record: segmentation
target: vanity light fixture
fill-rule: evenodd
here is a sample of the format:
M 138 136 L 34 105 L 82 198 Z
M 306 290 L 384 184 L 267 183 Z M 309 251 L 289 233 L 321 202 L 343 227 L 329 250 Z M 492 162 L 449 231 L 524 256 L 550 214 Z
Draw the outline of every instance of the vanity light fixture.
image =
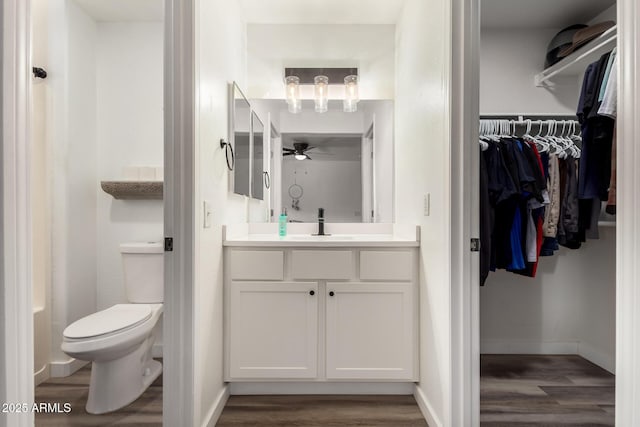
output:
M 314 77 L 315 112 L 322 113 L 328 111 L 328 90 L 329 80 L 327 76 L 319 75 Z
M 300 93 L 299 89 L 300 81 L 299 77 L 295 76 L 288 76 L 285 78 L 286 92 L 286 101 L 288 105 L 288 112 L 295 114 L 300 112 L 302 107 L 302 103 L 300 97 Z
M 359 100 L 358 87 L 358 75 L 349 75 L 344 78 L 345 90 L 345 97 L 343 101 L 343 112 L 357 112 L 357 104 Z
M 346 112 L 356 112 L 359 99 L 358 80 L 358 68 L 287 68 L 284 69 L 284 78 L 287 104 L 290 113 L 300 113 L 302 106 L 300 95 L 300 85 L 314 85 L 314 91 L 315 111 L 321 113 L 328 112 L 329 88 L 329 82 L 340 84 L 344 81 L 345 89 L 345 94 L 343 104 L 343 110 Z

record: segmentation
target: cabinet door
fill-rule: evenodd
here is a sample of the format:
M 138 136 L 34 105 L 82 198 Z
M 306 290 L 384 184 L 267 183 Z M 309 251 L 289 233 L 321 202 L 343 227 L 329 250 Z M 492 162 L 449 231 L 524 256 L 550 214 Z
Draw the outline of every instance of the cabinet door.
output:
M 318 308 L 318 284 L 314 282 L 299 283 L 231 282 L 230 303 L 230 355 L 229 362 L 231 378 L 315 378 L 317 374 Z
M 326 322 L 326 343 L 327 379 L 378 379 L 411 380 L 414 375 L 414 315 L 412 295 L 413 283 L 329 283 L 327 287 Z

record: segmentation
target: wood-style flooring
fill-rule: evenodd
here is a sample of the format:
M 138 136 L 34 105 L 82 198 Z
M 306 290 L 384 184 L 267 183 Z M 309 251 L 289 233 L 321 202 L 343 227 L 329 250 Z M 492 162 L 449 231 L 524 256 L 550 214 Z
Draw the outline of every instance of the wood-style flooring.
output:
M 87 364 L 71 376 L 62 378 L 51 378 L 35 388 L 35 403 L 59 403 L 61 408 L 64 403 L 71 403 L 71 413 L 35 413 L 35 426 L 54 426 L 58 427 L 73 426 L 162 426 L 162 375 L 135 401 L 129 405 L 113 413 L 98 415 L 93 415 L 86 412 L 85 407 L 88 395 L 91 370 L 91 364 Z
M 481 359 L 481 427 L 614 426 L 615 380 L 613 375 L 578 356 L 483 355 Z M 300 396 L 231 396 L 217 425 L 221 427 L 238 426 L 427 426 L 413 396 L 367 396 L 304 395 Z M 71 404 L 72 410 L 69 414 L 59 413 L 36 413 L 36 426 L 162 426 L 162 376 L 155 381 L 137 401 L 115 413 L 100 415 L 87 414 L 85 410 L 90 374 L 90 364 L 69 377 L 51 379 L 35 388 L 35 402 Z
M 422 415 L 413 396 L 384 395 L 380 396 L 361 395 L 270 395 L 268 396 L 231 396 L 228 401 L 217 424 L 218 427 L 241 426 L 259 426 L 263 427 L 288 426 L 304 427 L 319 426 L 386 426 L 390 427 L 413 426 L 425 427 L 427 424 Z
M 498 355 L 482 355 L 481 360 L 481 427 L 581 426 L 615 426 L 615 376 L 605 370 L 578 356 Z

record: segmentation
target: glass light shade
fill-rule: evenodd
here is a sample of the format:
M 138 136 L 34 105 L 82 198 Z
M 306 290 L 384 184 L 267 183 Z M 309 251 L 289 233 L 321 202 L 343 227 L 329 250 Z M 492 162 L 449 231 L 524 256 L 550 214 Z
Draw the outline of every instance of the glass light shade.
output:
M 345 90 L 345 95 L 343 103 L 343 112 L 357 112 L 357 104 L 359 100 L 358 85 L 358 75 L 349 75 L 344 78 Z
M 302 154 L 295 154 L 294 156 L 296 160 L 304 160 L 308 157 L 306 155 Z
M 327 76 L 318 75 L 314 78 L 315 90 L 314 89 L 315 101 L 315 111 L 319 113 L 323 113 L 328 111 L 328 90 L 329 80 Z
M 297 76 L 288 76 L 285 78 L 286 92 L 286 101 L 288 105 L 288 111 L 292 113 L 297 113 L 301 111 L 301 105 L 300 92 L 299 88 L 300 80 Z
M 302 108 L 302 101 L 299 99 L 296 100 L 291 102 L 288 102 L 288 111 L 291 113 L 296 114 L 300 112 Z

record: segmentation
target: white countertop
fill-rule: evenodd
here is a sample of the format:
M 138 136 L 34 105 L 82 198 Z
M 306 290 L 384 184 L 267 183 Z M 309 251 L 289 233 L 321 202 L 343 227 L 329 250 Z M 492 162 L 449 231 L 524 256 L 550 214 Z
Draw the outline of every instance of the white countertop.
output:
M 229 247 L 354 247 L 419 247 L 419 230 L 416 226 L 402 228 L 386 225 L 376 229 L 374 223 L 373 227 L 354 227 L 352 233 L 347 233 L 344 226 L 334 228 L 342 233 L 333 233 L 323 236 L 316 236 L 299 227 L 291 227 L 298 233 L 288 233 L 285 237 L 280 237 L 277 232 L 277 227 L 248 227 L 245 232 L 237 229 L 226 230 L 222 245 Z M 374 231 L 383 231 L 378 234 Z

